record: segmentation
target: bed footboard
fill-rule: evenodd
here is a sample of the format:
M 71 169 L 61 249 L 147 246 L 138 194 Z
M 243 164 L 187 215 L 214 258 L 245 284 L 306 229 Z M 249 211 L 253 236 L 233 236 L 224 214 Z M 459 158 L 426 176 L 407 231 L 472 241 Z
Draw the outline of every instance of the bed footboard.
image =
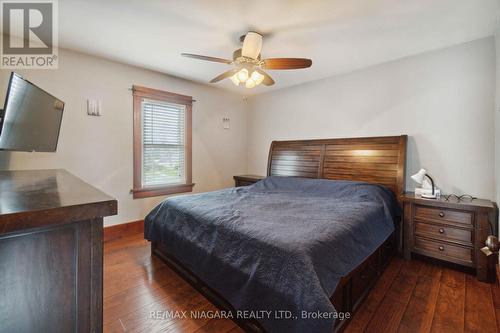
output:
M 397 241 L 394 233 L 368 258 L 347 276 L 341 279 L 335 291 L 330 299 L 335 308 L 339 312 L 350 313 L 351 317 L 368 294 L 389 262 L 391 257 L 395 252 Z M 166 245 L 158 242 L 151 242 L 151 255 L 159 258 L 175 271 L 187 282 L 202 294 L 221 310 L 228 311 L 235 313 L 235 309 L 225 299 L 188 269 L 173 256 L 169 253 Z M 234 321 L 243 329 L 247 332 L 257 332 L 261 333 L 266 332 L 258 322 L 254 320 L 249 320 L 235 319 Z M 342 332 L 351 318 L 335 321 L 334 333 Z

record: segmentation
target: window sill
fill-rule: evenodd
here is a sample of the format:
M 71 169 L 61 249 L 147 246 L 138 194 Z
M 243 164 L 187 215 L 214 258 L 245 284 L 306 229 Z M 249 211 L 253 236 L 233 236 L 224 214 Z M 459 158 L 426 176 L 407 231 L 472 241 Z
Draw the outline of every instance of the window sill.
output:
M 192 192 L 192 189 L 195 184 L 181 184 L 177 185 L 173 185 L 165 186 L 134 189 L 131 190 L 134 199 L 151 197 L 167 195 L 181 193 Z

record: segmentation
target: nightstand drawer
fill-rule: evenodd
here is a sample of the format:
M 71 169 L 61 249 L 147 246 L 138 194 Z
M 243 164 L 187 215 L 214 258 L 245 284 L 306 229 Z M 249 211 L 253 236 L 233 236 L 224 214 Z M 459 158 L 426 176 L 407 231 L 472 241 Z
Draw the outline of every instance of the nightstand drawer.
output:
M 442 223 L 448 222 L 472 226 L 473 222 L 472 217 L 472 213 L 467 211 L 460 211 L 440 208 L 436 208 L 429 206 L 421 206 L 417 205 L 415 208 L 415 218 L 419 220 L 428 221 L 438 221 Z
M 465 265 L 472 266 L 473 264 L 473 250 L 472 248 L 449 244 L 449 243 L 430 240 L 416 236 L 414 242 L 414 251 L 419 253 L 437 258 L 446 260 Z
M 461 243 L 468 246 L 472 246 L 474 241 L 473 236 L 473 231 L 466 229 L 462 229 L 449 226 L 431 224 L 425 223 L 415 222 L 415 234 L 421 236 L 442 240 Z

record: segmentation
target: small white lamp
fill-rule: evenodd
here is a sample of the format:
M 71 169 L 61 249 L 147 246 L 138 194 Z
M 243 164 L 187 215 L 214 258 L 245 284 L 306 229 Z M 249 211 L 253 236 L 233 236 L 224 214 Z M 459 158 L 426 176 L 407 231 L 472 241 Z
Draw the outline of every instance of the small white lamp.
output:
M 426 170 L 424 169 L 420 169 L 417 173 L 411 176 L 411 177 L 416 183 L 421 184 L 424 182 L 424 177 L 428 177 L 431 182 L 431 186 L 432 190 L 431 194 L 424 194 L 420 195 L 424 198 L 431 199 L 436 199 L 435 188 L 433 179 L 428 175 Z

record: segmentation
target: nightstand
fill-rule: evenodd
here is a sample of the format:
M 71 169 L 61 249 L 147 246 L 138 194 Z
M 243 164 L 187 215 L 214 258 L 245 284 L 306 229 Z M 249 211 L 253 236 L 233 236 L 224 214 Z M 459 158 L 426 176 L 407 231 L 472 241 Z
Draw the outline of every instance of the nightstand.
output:
M 267 177 L 263 176 L 253 175 L 238 175 L 233 177 L 235 182 L 235 187 L 246 186 L 251 185 Z
M 415 197 L 414 193 L 407 193 L 402 196 L 404 207 L 404 256 L 408 261 L 414 253 L 468 267 L 475 269 L 477 278 L 482 281 L 493 281 L 495 273 L 494 260 L 484 255 L 479 249 L 484 246 L 487 235 L 497 234 L 497 206 L 493 201 L 480 199 L 460 201 L 450 198 L 448 202 L 445 198 L 435 199 L 427 199 Z

